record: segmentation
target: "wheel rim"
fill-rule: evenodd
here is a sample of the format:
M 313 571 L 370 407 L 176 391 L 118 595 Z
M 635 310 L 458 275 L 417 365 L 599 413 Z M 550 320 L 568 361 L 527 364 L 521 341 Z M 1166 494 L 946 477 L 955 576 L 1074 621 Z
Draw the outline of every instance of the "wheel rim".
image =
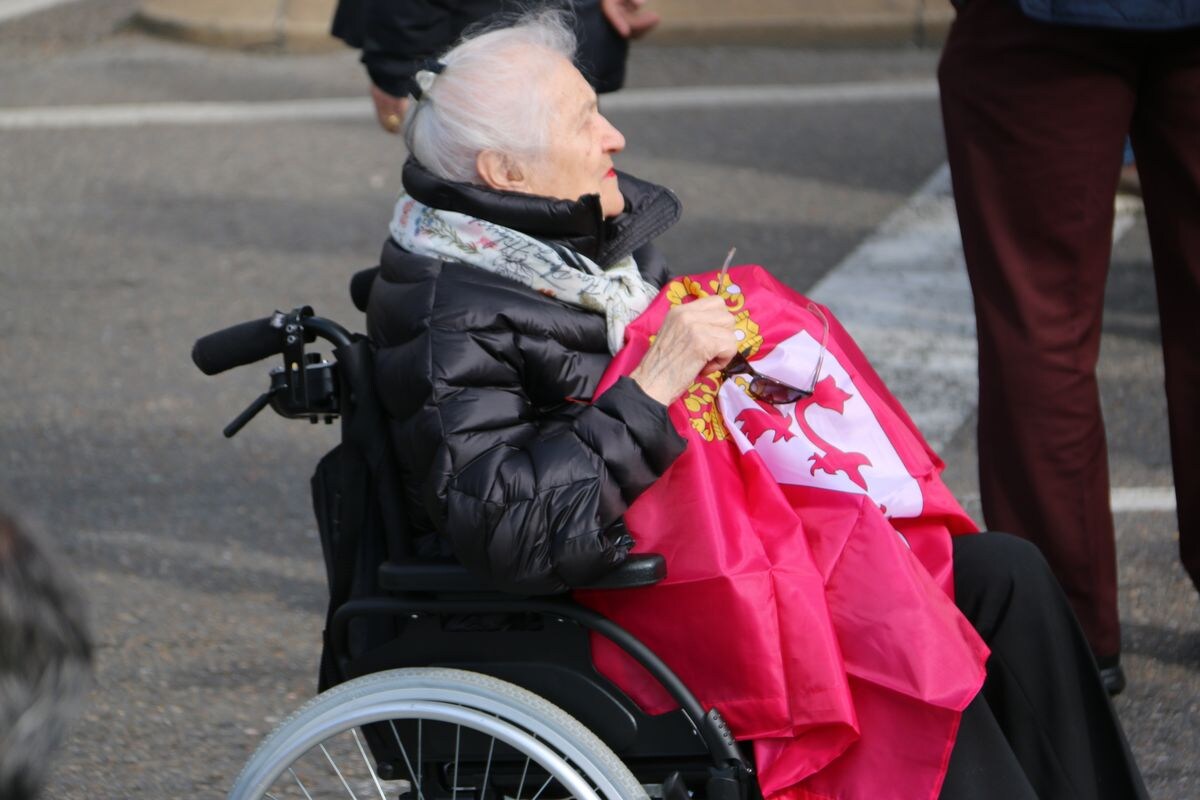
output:
M 514 796 L 505 792 L 503 796 L 523 800 L 570 797 L 582 800 L 617 800 L 622 795 L 572 742 L 560 736 L 543 720 L 491 698 L 443 691 L 441 700 L 372 697 L 360 707 L 354 702 L 332 707 L 308 723 L 303 732 L 270 744 L 274 747 L 257 772 L 244 776 L 232 797 L 316 800 L 328 796 L 351 798 L 367 797 L 392 798 L 399 796 L 423 800 L 434 800 L 422 785 L 429 780 L 419 744 L 415 754 L 401 742 L 394 723 L 408 721 L 454 726 L 457 737 L 463 729 L 492 739 L 480 786 L 459 787 L 459 756 L 457 748 L 444 797 L 469 799 L 474 796 L 496 796 L 488 780 L 496 741 L 525 756 L 525 773 L 533 763 L 538 778 L 527 783 L 524 773 Z M 396 783 L 379 780 L 358 729 L 372 723 L 389 723 L 404 757 L 405 775 Z M 314 764 L 327 766 L 315 787 L 311 774 Z M 307 778 L 296 765 L 306 760 Z M 341 737 L 337 749 L 327 744 Z M 553 784 L 551 794 L 544 793 Z

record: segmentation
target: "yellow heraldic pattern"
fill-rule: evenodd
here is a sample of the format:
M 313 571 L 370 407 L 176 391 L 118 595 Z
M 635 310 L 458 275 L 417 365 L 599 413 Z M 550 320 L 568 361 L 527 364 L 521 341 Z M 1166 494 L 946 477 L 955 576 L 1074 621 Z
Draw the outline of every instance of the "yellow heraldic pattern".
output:
M 763 342 L 758 324 L 753 321 L 745 307 L 745 297 L 740 287 L 726 275 L 707 281 L 708 291 L 701 282 L 685 276 L 668 284 L 665 289 L 669 302 L 673 305 L 682 304 L 687 297 L 704 298 L 714 292 L 723 298 L 735 318 L 735 334 L 740 352 L 748 358 L 758 351 Z M 714 371 L 699 378 L 681 398 L 687 411 L 692 427 L 708 442 L 726 440 L 729 435 L 716 405 L 716 395 L 723 381 L 720 371 Z

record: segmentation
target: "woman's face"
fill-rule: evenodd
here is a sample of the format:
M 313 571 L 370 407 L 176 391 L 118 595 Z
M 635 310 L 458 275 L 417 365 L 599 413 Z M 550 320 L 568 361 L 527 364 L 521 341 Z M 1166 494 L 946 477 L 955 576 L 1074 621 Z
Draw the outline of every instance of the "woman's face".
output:
M 568 200 L 576 200 L 587 194 L 599 194 L 604 217 L 614 217 L 624 211 L 624 199 L 618 187 L 616 174 L 613 168 L 613 156 L 625 147 L 624 137 L 598 110 L 596 94 L 575 67 L 567 59 L 559 58 L 547 80 L 551 81 L 548 90 L 554 112 L 551 116 L 548 148 L 543 157 L 534 163 L 524 165 L 522 192 Z

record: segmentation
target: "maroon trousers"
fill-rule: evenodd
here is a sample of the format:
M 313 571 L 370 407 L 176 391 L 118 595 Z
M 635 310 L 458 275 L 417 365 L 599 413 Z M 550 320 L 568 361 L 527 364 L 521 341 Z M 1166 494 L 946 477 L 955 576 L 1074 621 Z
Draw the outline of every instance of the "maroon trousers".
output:
M 1104 291 L 1110 257 L 1115 194 L 1125 135 L 1131 132 L 1144 195 L 1158 293 L 1182 561 L 1200 590 L 1200 28 L 1169 32 L 1133 32 L 1048 25 L 1027 19 L 1009 0 L 969 0 L 954 23 L 941 60 L 939 77 L 949 161 L 978 324 L 980 393 L 978 430 L 981 489 L 987 528 L 1013 532 L 1035 542 L 1050 561 L 1098 657 L 1119 653 L 1115 550 L 1105 435 L 1096 375 Z

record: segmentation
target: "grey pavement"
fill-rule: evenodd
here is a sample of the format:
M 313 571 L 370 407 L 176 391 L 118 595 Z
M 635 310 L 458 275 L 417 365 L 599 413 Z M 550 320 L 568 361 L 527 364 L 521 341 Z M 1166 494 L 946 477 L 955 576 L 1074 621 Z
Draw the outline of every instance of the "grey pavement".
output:
M 0 132 L 0 408 L 0 503 L 51 537 L 86 594 L 99 647 L 97 683 L 84 718 L 54 762 L 50 798 L 220 797 L 263 734 L 313 692 L 325 586 L 306 485 L 316 460 L 335 440 L 333 429 L 263 415 L 232 441 L 221 439 L 220 428 L 265 387 L 265 365 L 205 379 L 187 358 L 193 338 L 218 327 L 304 303 L 354 328 L 362 323 L 344 292 L 348 276 L 377 257 L 404 153 L 364 115 L 363 119 Z M 803 291 L 821 279 L 912 194 L 944 160 L 937 103 L 929 99 L 804 107 L 627 111 L 612 115 L 630 143 L 620 166 L 676 188 L 685 203 L 685 220 L 662 240 L 677 272 L 713 267 L 732 244 Z M 363 96 L 364 76 L 349 51 L 306 56 L 222 52 L 163 42 L 114 27 L 134 4 L 97 0 L 86 25 L 61 10 L 0 27 L 0 107 Z M 1173 514 L 1136 512 L 1118 518 L 1130 688 L 1116 703 L 1156 799 L 1187 800 L 1200 796 L 1200 605 L 1175 560 Z M 1115 252 L 1102 370 L 1116 486 L 1170 485 L 1152 283 L 1143 224 L 1137 224 Z M 635 47 L 631 86 L 801 84 L 931 78 L 937 52 L 917 50 L 809 51 L 759 47 Z M 949 483 L 968 500 L 976 490 L 970 421 L 945 447 Z

